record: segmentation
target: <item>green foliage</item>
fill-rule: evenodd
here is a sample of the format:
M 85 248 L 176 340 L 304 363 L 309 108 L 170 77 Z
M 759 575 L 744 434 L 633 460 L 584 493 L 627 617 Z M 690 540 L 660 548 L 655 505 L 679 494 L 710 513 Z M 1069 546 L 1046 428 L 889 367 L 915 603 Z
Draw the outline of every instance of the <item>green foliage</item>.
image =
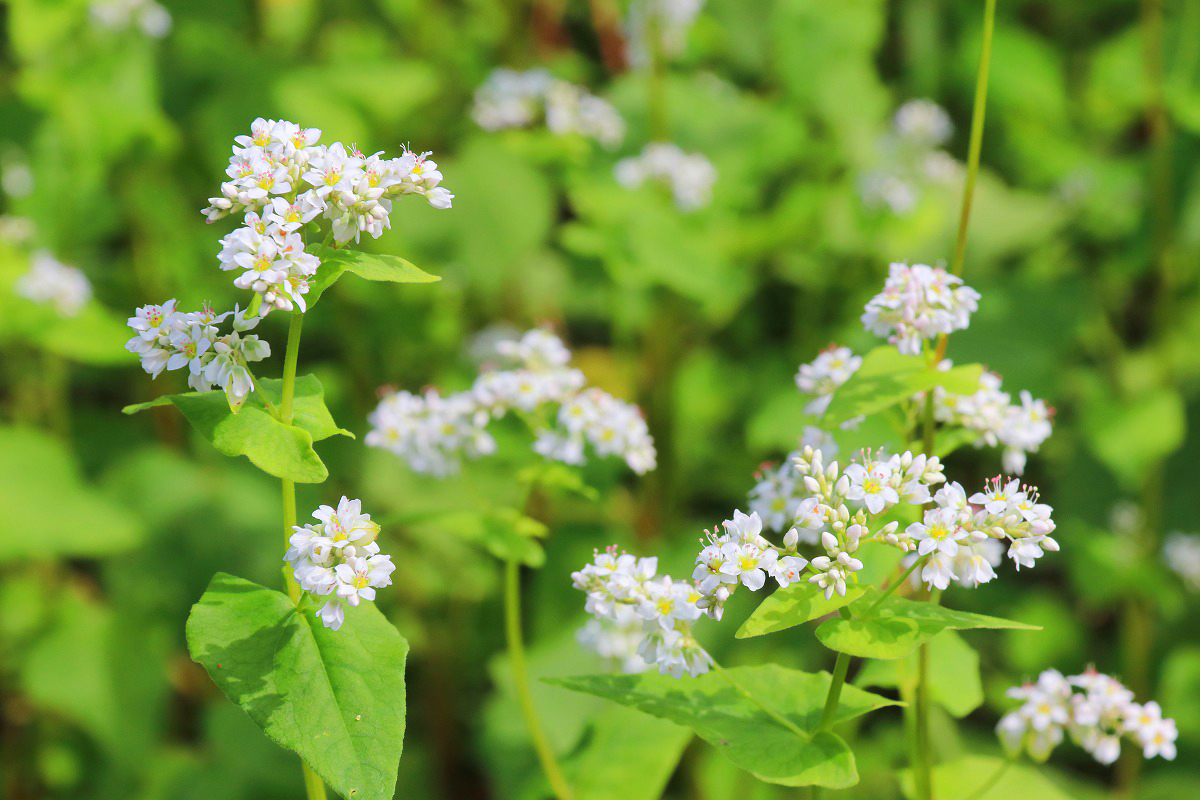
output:
M 790 786 L 815 785 L 841 789 L 858 782 L 853 755 L 840 736 L 818 730 L 830 679 L 829 673 L 806 673 L 774 665 L 730 668 L 728 672 L 756 701 L 746 698 L 717 672 L 681 679 L 655 674 L 561 678 L 549 682 L 574 690 L 594 694 L 686 726 L 742 768 L 764 781 Z M 895 703 L 879 696 L 851 687 L 844 688 L 835 721 L 842 722 Z M 802 738 L 766 714 L 758 702 L 767 705 L 802 730 L 808 738 Z
M 759 605 L 736 633 L 737 638 L 748 638 L 784 630 L 834 612 L 862 597 L 866 590 L 862 587 L 848 587 L 845 597 L 835 593 L 827 600 L 824 595 L 824 591 L 815 584 L 804 581 L 776 591 Z
M 1046 769 L 1018 764 L 1006 765 L 1002 759 L 982 756 L 964 756 L 952 761 L 936 765 L 933 771 L 934 790 L 937 796 L 954 796 L 961 795 L 978 800 L 1010 800 L 1014 798 L 1036 798 L 1040 800 L 1071 800 L 1073 795 L 1062 790 L 1044 774 Z M 912 787 L 911 774 L 906 774 L 903 783 L 906 797 L 911 798 L 915 797 Z M 975 793 L 983 788 L 1003 769 L 993 785 L 976 798 Z
M 957 718 L 964 717 L 983 704 L 983 698 L 979 654 L 954 631 L 945 631 L 929 641 L 929 673 L 928 685 L 931 698 Z M 902 659 L 892 660 L 868 660 L 855 678 L 855 685 L 914 689 L 918 666 L 915 653 Z
M 439 281 L 440 277 L 425 272 L 403 258 L 388 254 L 371 253 L 352 249 L 339 249 L 313 244 L 306 250 L 319 258 L 321 263 L 309 284 L 309 292 L 306 296 L 307 305 L 311 307 L 343 274 L 349 272 L 370 281 L 397 283 L 429 283 Z
M 1086 409 L 1083 426 L 1093 453 L 1126 485 L 1136 489 L 1147 468 L 1180 447 L 1186 434 L 1186 413 L 1182 399 L 1177 391 L 1166 389 L 1140 392 L 1134 397 L 1125 400 L 1098 393 Z
M 324 627 L 310 611 L 300 612 L 285 595 L 219 572 L 188 618 L 187 637 L 189 650 L 223 692 L 249 715 L 273 741 L 298 753 L 333 789 L 348 800 L 388 800 L 394 792 L 405 727 L 405 697 L 404 666 L 409 644 L 371 603 L 348 610 L 346 623 L 337 632 Z
M 292 425 L 285 425 L 270 411 L 258 394 L 252 394 L 237 413 L 231 409 L 223 391 L 212 391 L 163 396 L 149 402 L 125 407 L 123 413 L 132 414 L 151 408 L 171 404 L 178 408 L 197 431 L 221 453 L 233 457 L 244 455 L 256 466 L 271 475 L 301 483 L 321 483 L 328 477 L 327 469 L 313 448 L 313 443 L 339 434 L 353 437 L 351 433 L 337 426 L 324 403 L 322 386 L 314 376 L 306 375 L 296 379 Z M 260 382 L 260 387 L 276 408 L 281 400 L 282 381 L 265 379 Z
M 945 372 L 927 366 L 922 358 L 904 355 L 891 345 L 875 348 L 864 355 L 861 367 L 836 393 L 823 419 L 830 427 L 856 417 L 874 414 L 911 399 L 917 393 L 940 387 L 954 394 L 971 394 L 978 389 L 982 369 L 980 365 L 957 366 Z
M 1034 630 L 1038 627 L 990 616 L 954 610 L 928 602 L 889 596 L 876 608 L 871 608 L 882 593 L 871 587 L 851 608 L 853 616 L 849 618 L 836 617 L 821 624 L 815 634 L 825 646 L 833 650 L 864 658 L 895 659 L 909 654 L 918 646 L 946 630 L 964 630 L 981 628 Z
M 563 770 L 577 800 L 610 800 L 615 797 L 624 800 L 658 800 L 693 734 L 689 729 L 661 718 L 653 717 L 626 706 L 610 706 L 599 715 L 580 749 L 563 763 Z
M 0 563 L 57 557 L 99 557 L 127 551 L 143 538 L 144 531 L 138 520 L 124 508 L 114 504 L 82 480 L 73 456 L 62 443 L 43 433 L 30 429 L 0 426 L 0 502 L 6 510 L 4 523 L 0 528 Z

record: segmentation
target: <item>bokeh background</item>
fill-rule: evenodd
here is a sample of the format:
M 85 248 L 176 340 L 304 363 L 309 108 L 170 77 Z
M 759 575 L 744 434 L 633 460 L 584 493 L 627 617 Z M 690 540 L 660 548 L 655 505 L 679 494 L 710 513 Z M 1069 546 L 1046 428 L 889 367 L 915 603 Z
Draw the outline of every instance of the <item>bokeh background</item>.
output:
M 270 743 L 186 655 L 183 620 L 215 570 L 273 585 L 279 580 L 278 486 L 246 463 L 219 457 L 169 409 L 125 418 L 120 407 L 185 387 L 178 372 L 152 383 L 122 346 L 133 307 L 178 296 L 185 307 L 244 300 L 215 260 L 227 224 L 206 225 L 199 211 L 218 189 L 232 142 L 258 116 L 289 119 L 367 151 L 432 150 L 456 199 L 450 212 L 402 202 L 389 232 L 366 247 L 404 256 L 443 278 L 434 286 L 396 287 L 345 279 L 307 320 L 300 367 L 319 375 L 337 420 L 360 437 L 321 443 L 331 481 L 299 488 L 302 511 L 349 493 L 385 523 L 386 546 L 400 566 L 380 605 L 410 641 L 409 722 L 398 797 L 537 798 L 540 780 L 503 669 L 497 563 L 474 541 L 427 512 L 517 502 L 511 470 L 529 457 L 516 429 L 498 455 L 445 482 L 413 477 L 396 458 L 361 444 L 379 387 L 469 386 L 473 337 L 497 326 L 550 325 L 568 340 L 590 381 L 642 404 L 659 447 L 660 469 L 641 481 L 609 464 L 587 469 L 602 501 L 556 497 L 538 512 L 552 528 L 547 565 L 527 576 L 527 624 L 536 674 L 579 674 L 603 668 L 574 641 L 583 606 L 567 575 L 600 546 L 619 541 L 684 573 L 701 529 L 744 507 L 756 467 L 794 447 L 804 419 L 792 375 L 829 343 L 872 346 L 857 318 L 893 260 L 943 262 L 952 251 L 981 33 L 983 0 L 708 0 L 659 70 L 639 67 L 627 48 L 629 3 L 622 0 L 166 0 L 160 5 L 114 0 L 6 0 L 0 6 L 0 798 L 296 798 L 302 789 L 294 757 Z M 1003 689 L 1046 668 L 1111 671 L 1179 722 L 1177 761 L 1103 768 L 1065 744 L 1045 772 L 1077 797 L 1187 798 L 1200 784 L 1200 540 L 1169 536 L 1200 532 L 1200 362 L 1200 4 L 1194 0 L 1000 1 L 981 172 L 964 276 L 984 297 L 969 330 L 951 337 L 950 357 L 982 363 L 1056 407 L 1055 431 L 1026 471 L 1055 509 L 1062 552 L 973 592 L 950 592 L 949 604 L 1044 625 L 1044 632 L 978 632 L 965 637 L 981 652 L 983 705 L 959 722 L 939 711 L 934 735 L 943 755 L 998 752 L 991 726 L 1006 707 Z M 524 130 L 483 131 L 471 116 L 473 93 L 496 67 L 542 67 L 611 101 L 626 121 L 625 138 L 612 149 L 535 124 Z M 593 753 L 581 768 L 630 776 L 621 797 L 792 798 L 797 792 L 758 784 L 702 744 L 680 740 Z M 683 213 L 662 190 L 618 186 L 613 164 L 662 136 L 709 159 L 718 173 L 710 204 Z M 827 670 L 832 659 L 805 628 L 734 644 L 732 633 L 751 606 L 734 603 L 707 643 L 724 664 L 769 660 Z M 938 177 L 912 174 L 894 145 L 893 112 L 915 97 L 944 106 L 955 126 Z M 625 737 L 601 701 L 542 685 L 537 696 L 555 747 L 566 756 L 600 736 Z M 864 784 L 844 797 L 894 798 L 904 750 L 899 714 L 880 713 L 856 745 Z M 72 318 L 20 296 L 15 287 L 40 249 L 86 273 L 94 297 Z M 996 451 L 967 449 L 951 456 L 952 471 L 968 486 L 1000 470 Z M 283 315 L 258 329 L 282 353 Z M 881 175 L 902 176 L 907 194 L 875 192 Z

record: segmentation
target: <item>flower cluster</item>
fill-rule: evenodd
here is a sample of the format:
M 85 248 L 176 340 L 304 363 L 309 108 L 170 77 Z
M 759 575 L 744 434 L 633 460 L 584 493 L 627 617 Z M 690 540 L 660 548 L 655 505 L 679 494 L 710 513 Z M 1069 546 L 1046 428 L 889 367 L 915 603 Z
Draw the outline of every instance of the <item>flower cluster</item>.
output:
M 572 464 L 584 463 L 587 444 L 600 456 L 619 456 L 639 475 L 655 468 L 657 453 L 640 409 L 599 389 L 586 387 L 583 373 L 569 365 L 571 353 L 557 336 L 536 328 L 513 340 L 500 341 L 495 348 L 496 355 L 511 364 L 509 368 L 482 371 L 469 390 L 444 396 L 430 389 L 420 396 L 404 392 L 387 392 L 369 418 L 372 428 L 365 442 L 393 451 L 415 471 L 441 476 L 458 470 L 462 456 L 473 457 L 491 454 L 496 446 L 485 428 L 489 422 L 513 412 L 528 422 L 535 434 L 534 450 L 546 458 Z
M 892 130 L 880 143 L 882 165 L 865 173 L 860 182 L 860 195 L 868 207 L 886 207 L 894 214 L 905 214 L 913 210 L 917 204 L 923 187 L 930 184 L 946 184 L 955 181 L 960 171 L 960 164 L 941 148 L 953 134 L 953 126 L 946 111 L 932 101 L 919 99 L 906 102 L 894 115 Z
M 592 563 L 572 575 L 573 586 L 587 594 L 585 609 L 594 616 L 615 626 L 629 626 L 633 619 L 627 611 L 617 611 L 623 607 L 632 608 L 643 625 L 636 651 L 646 664 L 656 664 L 661 672 L 679 677 L 684 673 L 698 675 L 708 671 L 712 659 L 693 637 L 692 626 L 703 613 L 697 604 L 701 599 L 699 591 L 690 583 L 657 575 L 657 558 L 639 558 L 619 551 L 613 546 L 602 552 L 596 552 Z
M 481 128 L 491 131 L 527 127 L 542 119 L 551 132 L 558 135 L 576 134 L 593 139 L 607 147 L 617 146 L 624 136 L 625 123 L 612 105 L 577 85 L 555 78 L 546 71 L 539 69 L 524 71 L 497 68 L 475 92 L 472 116 Z
M 1162 556 L 1166 565 L 1180 577 L 1188 588 L 1194 591 L 1200 591 L 1200 535 L 1173 532 L 1167 535 L 1162 548 Z
M 335 242 L 359 241 L 364 231 L 377 239 L 389 225 L 393 199 L 401 195 L 420 194 L 435 208 L 450 208 L 453 195 L 440 184 L 442 175 L 427 153 L 417 154 L 406 150 L 396 158 L 383 159 L 380 152 L 368 156 L 337 141 L 329 146 L 316 144 L 322 131 L 288 122 L 258 118 L 252 123 L 250 135 L 237 136 L 226 174 L 231 179 L 221 184 L 221 192 L 204 211 L 209 222 L 244 211 L 244 225 L 221 240 L 220 267 L 226 270 L 242 270 L 233 284 L 261 295 L 264 314 L 273 308 L 291 311 L 295 305 L 306 311 L 304 296 L 321 261 L 306 250 L 303 228 L 318 218 L 330 221 Z
M 800 366 L 795 378 L 796 385 L 801 392 L 812 395 L 812 399 L 806 408 L 806 412 L 820 416 L 827 409 L 837 388 L 844 384 L 861 367 L 862 358 L 856 355 L 847 347 L 831 347 L 820 353 L 814 361 Z
M 638 67 L 646 67 L 652 62 L 650 37 L 656 35 L 658 39 L 657 46 L 662 54 L 675 57 L 684 51 L 687 35 L 704 4 L 704 0 L 635 0 L 630 5 L 625 27 L 628 61 Z
M 239 409 L 255 384 L 247 364 L 267 358 L 271 351 L 268 343 L 247 332 L 257 326 L 260 317 L 249 317 L 240 310 L 218 314 L 208 307 L 194 312 L 180 312 L 175 299 L 159 305 L 148 305 L 138 309 L 128 322 L 135 334 L 126 344 L 126 349 L 140 357 L 142 368 L 155 379 L 164 370 L 188 369 L 188 385 L 198 391 L 207 391 L 215 386 L 224 390 L 232 408 Z M 231 317 L 231 332 L 221 335 L 218 326 Z
M 343 495 L 336 509 L 326 505 L 321 506 L 311 515 L 319 522 L 294 527 L 284 559 L 292 568 L 295 579 L 303 590 L 313 595 L 329 598 L 316 612 L 326 627 L 336 630 L 344 623 L 345 605 L 356 606 L 363 600 L 374 601 L 377 589 L 391 585 L 391 575 L 395 568 L 390 556 L 381 554 L 377 539 L 381 527 L 368 514 L 362 513 L 360 500 L 350 500 Z
M 639 653 L 639 648 L 645 636 L 644 620 L 633 605 L 619 604 L 612 608 L 611 614 L 590 619 L 576 633 L 577 641 L 584 647 L 594 652 L 618 671 L 628 674 L 642 672 L 650 666 Z
M 161 38 L 167 35 L 172 26 L 172 17 L 165 8 L 152 0 L 92 0 L 90 7 L 90 17 L 97 27 L 112 31 L 125 30 L 135 26 L 150 38 Z
M 665 185 L 671 192 L 676 206 L 683 211 L 694 211 L 708 204 L 712 195 L 712 188 L 717 176 L 715 168 L 705 156 L 697 153 L 688 153 L 671 143 L 654 142 L 646 145 L 640 155 L 621 159 L 615 166 L 614 172 L 617 182 L 627 188 L 636 188 L 649 181 Z
M 914 355 L 921 353 L 924 340 L 968 327 L 970 314 L 976 310 L 980 294 L 964 284 L 960 278 L 950 274 L 943 268 L 917 264 L 891 263 L 883 291 L 867 302 L 862 321 L 867 330 L 885 337 L 903 353 Z
M 1028 453 L 1037 451 L 1052 432 L 1051 421 L 1052 412 L 1042 400 L 1033 398 L 1028 391 L 1020 391 L 1020 405 L 1012 403 L 1011 395 L 1001 390 L 1001 378 L 994 373 L 986 372 L 981 376 L 979 389 L 972 395 L 952 395 L 939 388 L 935 393 L 935 415 L 939 421 L 958 425 L 981 434 L 975 445 L 1003 446 L 1002 464 L 1005 470 L 1017 474 L 1024 473 Z
M 61 316 L 70 317 L 77 315 L 92 297 L 92 287 L 83 272 L 78 269 L 61 263 L 46 251 L 39 251 L 33 255 L 29 271 L 17 280 L 15 287 L 19 294 L 39 304 L 50 304 Z
M 1146 758 L 1159 756 L 1172 761 L 1176 754 L 1177 727 L 1173 719 L 1164 718 L 1157 702 L 1136 703 L 1132 692 L 1114 678 L 1089 668 L 1085 673 L 1068 677 L 1053 669 L 1042 672 L 1037 681 L 1009 689 L 1007 695 L 1022 702 L 1021 707 L 1003 716 L 996 729 L 1005 748 L 1014 756 L 1024 750 L 1037 760 L 1044 761 L 1064 737 L 1064 731 L 1100 763 L 1111 764 L 1119 757 L 1122 737 L 1137 743 Z

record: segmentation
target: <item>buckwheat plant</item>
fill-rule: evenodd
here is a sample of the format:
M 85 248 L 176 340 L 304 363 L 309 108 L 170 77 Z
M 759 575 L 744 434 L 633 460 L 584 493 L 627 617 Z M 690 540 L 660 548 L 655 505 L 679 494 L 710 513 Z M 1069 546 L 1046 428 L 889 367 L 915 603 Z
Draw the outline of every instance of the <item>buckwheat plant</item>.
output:
M 999 579 L 1005 559 L 1019 573 L 1059 550 L 1052 509 L 1036 488 L 1009 474 L 968 487 L 948 473 L 941 459 L 966 444 L 1002 446 L 1005 471 L 1019 475 L 1052 429 L 1047 405 L 1023 393 L 1017 403 L 981 365 L 953 365 L 946 359 L 947 337 L 968 327 L 982 297 L 961 279 L 971 195 L 978 166 L 989 47 L 985 44 L 976 95 L 962 219 L 952 267 L 898 262 L 889 265 L 882 290 L 867 302 L 862 314 L 863 328 L 888 342 L 860 355 L 835 346 L 800 368 L 795 383 L 807 399 L 808 421 L 796 431 L 800 444 L 778 468 L 765 469 L 749 493 L 750 514 L 736 509 L 720 526 L 704 533 L 686 579 L 662 574 L 658 558 L 605 549 L 571 576 L 592 618 L 580 638 L 628 673 L 630 641 L 640 620 L 643 634 L 635 649 L 642 661 L 631 674 L 583 676 L 553 681 L 569 689 L 594 694 L 689 727 L 741 768 L 763 780 L 789 786 L 847 788 L 859 781 L 851 745 L 835 730 L 842 723 L 895 702 L 858 686 L 896 687 L 904 708 L 914 798 L 932 800 L 935 748 L 929 729 L 931 699 L 968 711 L 982 703 L 951 682 L 931 680 L 931 660 L 956 659 L 938 668 L 966 676 L 979 661 L 955 630 L 1032 627 L 1019 622 L 942 606 L 942 593 L 953 594 Z M 703 617 L 719 621 L 734 594 L 759 592 L 773 588 L 736 632 L 737 639 L 766 635 L 816 621 L 815 639 L 835 654 L 832 672 L 809 673 L 772 664 L 723 668 L 704 645 Z M 939 141 L 949 123 L 925 109 L 904 114 L 896 123 L 929 141 Z M 845 684 L 854 657 L 866 660 L 854 687 Z M 989 38 L 995 2 L 988 0 L 985 36 Z
M 358 800 L 388 800 L 394 793 L 405 722 L 404 665 L 408 643 L 372 604 L 396 568 L 379 544 L 380 527 L 355 498 L 313 511 L 315 523 L 297 524 L 295 483 L 322 483 L 329 475 L 313 444 L 335 435 L 351 435 L 337 425 L 324 403 L 322 386 L 313 375 L 297 376 L 302 323 L 324 292 L 347 272 L 374 281 L 423 284 L 439 280 L 400 258 L 357 250 L 365 234 L 377 239 L 390 225 L 395 201 L 416 194 L 437 209 L 450 208 L 452 198 L 430 153 L 368 154 L 339 142 L 320 144 L 321 131 L 285 121 L 259 118 L 235 141 L 224 181 L 203 212 L 210 224 L 234 216 L 238 225 L 220 240 L 216 263 L 247 296 L 231 310 L 217 310 L 206 304 L 185 311 L 176 299 L 139 308 L 128 322 L 133 334 L 126 346 L 152 378 L 178 370 L 192 391 L 125 408 L 127 414 L 158 406 L 173 405 L 221 454 L 246 457 L 259 469 L 281 480 L 284 536 L 280 553 L 284 593 L 218 572 L 186 623 L 189 651 L 229 698 L 240 705 L 270 738 L 300 755 L 308 800 L 324 799 L 327 783 L 341 796 Z M 267 340 L 265 318 L 284 315 L 288 323 L 281 378 L 262 377 L 276 349 Z
M 496 442 L 488 428 L 506 416 L 520 420 L 531 436 L 530 450 L 541 464 L 526 468 L 516 477 L 529 486 L 525 509 L 484 510 L 492 527 L 503 524 L 510 535 L 489 535 L 487 548 L 505 562 L 504 599 L 507 643 L 517 697 L 531 741 L 553 793 L 562 800 L 573 794 L 552 751 L 534 704 L 525 658 L 520 609 L 520 565 L 539 567 L 545 558 L 540 546 L 528 537 L 547 535 L 545 525 L 528 517 L 530 503 L 540 486 L 557 486 L 593 498 L 596 494 L 571 467 L 584 465 L 589 458 L 617 457 L 639 476 L 656 468 L 655 445 L 639 408 L 587 384 L 583 373 L 570 365 L 571 353 L 559 337 L 544 329 L 532 329 L 514 338 L 501 338 L 490 345 L 485 356 L 491 360 L 466 391 L 445 395 L 430 387 L 420 394 L 388 389 L 371 415 L 366 444 L 393 452 L 415 472 L 442 477 L 459 472 L 464 462 L 496 453 Z M 619 641 L 609 626 L 595 625 L 590 633 L 605 656 L 636 669 L 638 661 L 630 650 L 645 646 L 642 625 L 630 612 L 614 609 L 611 620 L 625 628 L 625 641 Z M 695 604 L 699 597 L 689 583 L 673 587 L 668 577 L 657 583 L 660 602 L 672 602 L 681 614 L 701 615 Z M 681 638 L 664 628 L 661 638 L 684 659 L 690 651 Z M 655 559 L 643 559 L 635 574 L 647 580 L 653 576 Z M 633 556 L 612 556 L 625 566 Z

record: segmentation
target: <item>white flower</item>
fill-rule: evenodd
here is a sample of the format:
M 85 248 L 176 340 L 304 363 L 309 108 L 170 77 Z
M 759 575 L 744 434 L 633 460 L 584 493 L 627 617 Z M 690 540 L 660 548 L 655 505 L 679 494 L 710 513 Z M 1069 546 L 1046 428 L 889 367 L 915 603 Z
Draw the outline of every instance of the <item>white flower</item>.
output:
M 379 526 L 361 511 L 361 502 L 342 497 L 336 509 L 321 505 L 312 515 L 319 523 L 294 527 L 284 559 L 292 567 L 293 575 L 304 591 L 330 599 L 315 612 L 326 627 L 336 630 L 343 624 L 345 616 L 344 604 L 356 606 L 363 600 L 374 601 L 377 589 L 390 585 L 395 566 L 388 555 L 381 554 L 375 541 Z
M 982 434 L 975 445 L 1003 446 L 1003 464 L 1006 471 L 1020 475 L 1024 470 L 1028 453 L 1037 451 L 1052 432 L 1051 411 L 1043 400 L 1036 400 L 1027 392 L 1020 392 L 1020 405 L 1012 404 L 1010 395 L 1002 391 L 1000 376 L 986 371 L 981 377 L 979 388 L 973 395 L 953 395 L 939 389 L 935 393 L 935 414 L 938 420 L 961 426 Z
M 896 132 L 902 137 L 920 146 L 932 147 L 941 145 L 948 141 L 953 132 L 953 126 L 946 111 L 934 102 L 926 99 L 919 99 L 906 102 L 897 110 L 893 121 Z
M 922 522 L 912 523 L 907 528 L 907 534 L 919 543 L 917 551 L 920 556 L 925 556 L 936 551 L 948 556 L 956 556 L 959 550 L 959 542 L 968 537 L 967 532 L 958 526 L 958 514 L 951 509 L 936 508 L 926 511 Z
M 807 559 L 795 556 L 784 556 L 776 561 L 772 566 L 770 574 L 778 583 L 781 588 L 785 588 L 792 583 L 800 582 L 805 568 L 809 563 Z
M 920 578 L 929 585 L 930 589 L 945 590 L 948 586 L 950 580 L 958 580 L 958 576 L 953 571 L 953 558 L 938 550 L 930 554 L 920 572 Z
M 29 271 L 19 278 L 15 285 L 17 293 L 37 303 L 52 305 L 62 317 L 75 317 L 92 297 L 91 285 L 81 270 L 62 264 L 46 251 L 39 251 L 33 254 Z
M 1180 576 L 1186 586 L 1193 591 L 1200 591 L 1200 535 L 1172 532 L 1166 536 L 1162 549 L 1162 558 L 1167 567 Z
M 625 158 L 616 163 L 614 175 L 618 183 L 627 188 L 636 188 L 647 182 L 656 182 L 667 186 L 671 191 L 677 207 L 684 211 L 692 211 L 707 205 L 711 199 L 712 187 L 717 177 L 716 170 L 708 159 L 701 154 L 687 153 L 674 144 L 658 142 L 647 144 L 639 156 Z
M 400 390 L 386 395 L 368 418 L 371 428 L 365 439 L 366 445 L 387 449 L 404 459 L 412 470 L 420 473 L 442 476 L 459 471 L 462 457 L 475 458 L 495 452 L 495 441 L 486 430 L 489 414 L 478 408 L 469 395 L 463 394 L 443 396 L 432 388 L 419 395 Z
M 683 51 L 688 33 L 704 4 L 704 0 L 633 0 L 629 6 L 629 13 L 624 27 L 629 63 L 643 68 L 650 64 L 652 47 L 658 47 L 664 55 L 677 56 Z M 660 40 L 652 46 L 648 40 L 653 35 Z
M 862 358 L 856 355 L 847 347 L 837 347 L 821 352 L 813 362 L 800 366 L 795 378 L 796 385 L 800 391 L 815 397 L 808 405 L 805 411 L 820 415 L 826 410 L 837 388 L 846 383 L 862 364 Z
M 150 0 L 92 0 L 90 6 L 90 17 L 96 27 L 111 31 L 117 31 L 137 27 L 145 35 L 152 38 L 163 38 L 171 29 L 172 19 L 168 11 L 162 6 Z
M 614 108 L 606 101 L 589 93 L 583 88 L 554 78 L 544 70 L 536 69 L 523 72 L 497 68 L 475 92 L 472 115 L 478 125 L 486 130 L 529 127 L 542 118 L 550 131 L 558 135 L 577 134 L 597 141 L 607 147 L 615 146 L 624 136 L 624 122 Z
M 912 355 L 922 353 L 923 341 L 968 327 L 970 314 L 977 309 L 979 294 L 942 268 L 918 264 L 891 263 L 883 291 L 867 303 L 862 321 L 868 331 L 886 337 L 903 353 Z
M 730 542 L 723 546 L 722 551 L 724 562 L 721 568 L 723 572 L 736 578 L 751 591 L 757 591 L 764 586 L 767 572 L 772 569 L 778 554 L 773 549 L 764 550 L 752 544 L 738 544 Z
M 849 481 L 849 487 L 845 494 L 848 499 L 860 502 L 873 514 L 882 513 L 884 509 L 897 504 L 900 500 L 898 492 L 891 484 L 892 471 L 886 463 L 876 463 L 869 468 L 859 464 L 850 464 L 843 473 Z

